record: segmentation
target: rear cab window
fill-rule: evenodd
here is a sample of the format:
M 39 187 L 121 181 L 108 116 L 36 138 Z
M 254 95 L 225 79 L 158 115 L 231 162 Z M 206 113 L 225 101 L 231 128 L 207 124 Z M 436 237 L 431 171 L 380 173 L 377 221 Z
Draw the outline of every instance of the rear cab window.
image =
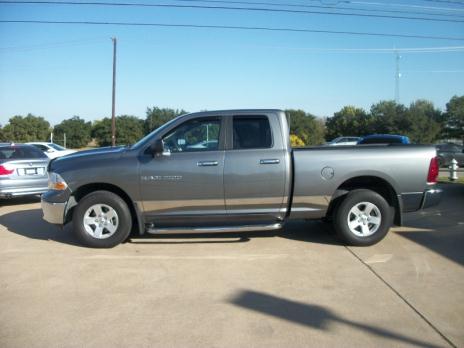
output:
M 269 120 L 267 116 L 233 116 L 233 149 L 259 149 L 272 148 L 273 144 L 273 138 Z
M 0 159 L 16 160 L 27 159 L 44 159 L 48 158 L 43 152 L 36 148 L 32 146 L 9 146 L 5 147 L 0 147 Z

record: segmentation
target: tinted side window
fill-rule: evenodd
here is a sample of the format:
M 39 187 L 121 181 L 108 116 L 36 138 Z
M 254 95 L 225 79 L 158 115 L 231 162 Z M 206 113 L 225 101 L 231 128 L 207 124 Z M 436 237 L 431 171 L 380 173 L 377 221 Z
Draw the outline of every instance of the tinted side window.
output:
M 177 127 L 169 133 L 163 138 L 164 144 L 171 152 L 185 152 L 208 151 L 218 150 L 220 133 L 220 124 L 221 122 L 219 118 L 209 118 L 207 119 L 194 119 L 186 122 Z
M 251 149 L 268 148 L 272 147 L 272 137 L 271 130 L 268 118 L 264 116 L 249 117 L 235 116 L 233 120 L 233 149 Z

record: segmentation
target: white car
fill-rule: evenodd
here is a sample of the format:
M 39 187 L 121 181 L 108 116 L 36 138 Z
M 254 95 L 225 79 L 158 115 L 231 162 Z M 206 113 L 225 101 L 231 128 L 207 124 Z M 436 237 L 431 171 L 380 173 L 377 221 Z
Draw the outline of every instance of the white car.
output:
M 70 150 L 56 144 L 48 142 L 30 142 L 26 144 L 32 145 L 44 152 L 50 159 L 52 159 L 70 154 L 77 152 L 74 150 Z
M 332 146 L 341 146 L 352 145 L 356 145 L 357 143 L 360 139 L 359 137 L 353 137 L 348 136 L 344 137 L 339 137 L 334 139 L 330 142 L 325 145 Z

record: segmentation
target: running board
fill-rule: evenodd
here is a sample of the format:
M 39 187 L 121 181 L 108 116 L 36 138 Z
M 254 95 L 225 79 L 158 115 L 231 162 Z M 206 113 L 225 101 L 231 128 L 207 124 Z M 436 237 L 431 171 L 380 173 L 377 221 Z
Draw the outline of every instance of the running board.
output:
M 214 233 L 243 232 L 267 231 L 278 230 L 282 228 L 283 223 L 276 223 L 269 225 L 253 225 L 231 226 L 209 227 L 183 227 L 161 228 L 147 228 L 146 232 L 150 234 L 191 234 Z

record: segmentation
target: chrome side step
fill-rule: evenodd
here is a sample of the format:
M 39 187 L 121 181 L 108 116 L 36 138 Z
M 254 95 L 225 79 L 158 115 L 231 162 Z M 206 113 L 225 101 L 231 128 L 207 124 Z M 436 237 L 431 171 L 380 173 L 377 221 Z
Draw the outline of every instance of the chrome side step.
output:
M 281 223 L 276 223 L 269 225 L 254 225 L 232 226 L 205 227 L 184 227 L 162 228 L 147 228 L 146 232 L 150 234 L 191 234 L 214 233 L 243 232 L 268 231 L 277 230 L 282 228 L 283 224 Z

